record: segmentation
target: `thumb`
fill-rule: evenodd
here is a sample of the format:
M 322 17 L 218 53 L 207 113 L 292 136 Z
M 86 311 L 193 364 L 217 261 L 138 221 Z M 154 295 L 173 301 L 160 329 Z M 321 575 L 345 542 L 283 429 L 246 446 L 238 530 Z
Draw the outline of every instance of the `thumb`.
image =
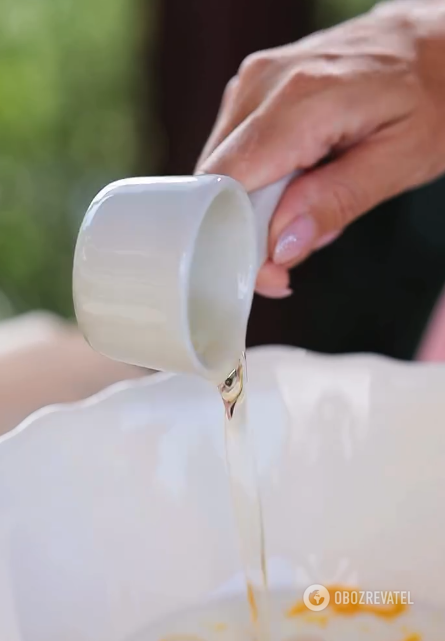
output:
M 360 216 L 382 202 L 405 190 L 409 185 L 409 179 L 416 171 L 415 162 L 416 156 L 407 138 L 398 132 L 386 133 L 381 132 L 346 152 L 334 160 L 295 179 L 286 191 L 272 220 L 270 231 L 270 254 L 276 264 L 290 267 L 302 261 L 313 250 L 323 245 L 323 239 L 334 235 Z

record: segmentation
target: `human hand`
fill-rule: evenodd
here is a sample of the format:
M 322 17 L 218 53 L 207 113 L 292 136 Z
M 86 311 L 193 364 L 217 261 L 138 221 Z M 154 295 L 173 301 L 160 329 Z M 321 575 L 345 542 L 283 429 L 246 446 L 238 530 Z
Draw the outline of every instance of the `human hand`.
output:
M 279 297 L 289 296 L 289 269 L 332 240 L 351 222 L 384 200 L 438 177 L 445 169 L 445 0 L 401 0 L 382 4 L 363 16 L 290 45 L 254 54 L 246 59 L 226 89 L 216 123 L 198 163 L 197 171 L 230 175 L 251 191 L 273 182 L 297 169 L 305 170 L 304 174 L 292 182 L 286 191 L 271 222 L 269 240 L 269 259 L 260 271 L 256 290 L 265 295 Z

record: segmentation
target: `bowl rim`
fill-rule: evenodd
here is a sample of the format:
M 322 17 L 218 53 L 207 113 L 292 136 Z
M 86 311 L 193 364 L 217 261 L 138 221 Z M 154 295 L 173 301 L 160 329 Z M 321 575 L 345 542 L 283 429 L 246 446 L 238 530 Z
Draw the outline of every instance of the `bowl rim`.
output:
M 76 411 L 82 411 L 101 404 L 131 389 L 145 388 L 160 384 L 176 376 L 189 377 L 193 375 L 155 371 L 137 379 L 126 380 L 115 383 L 92 395 L 83 399 L 69 403 L 55 403 L 41 408 L 33 412 L 16 426 L 4 434 L 0 436 L 0 448 L 6 443 L 21 436 L 42 418 L 57 413 L 61 414 Z M 327 354 L 308 350 L 293 346 L 276 344 L 272 345 L 255 346 L 247 350 L 248 355 L 255 360 L 264 357 L 275 358 L 279 356 L 294 356 L 299 359 L 308 357 L 312 359 L 341 363 L 358 361 L 362 364 L 375 365 L 382 367 L 423 370 L 441 371 L 445 374 L 445 363 L 410 361 L 404 361 L 384 355 L 364 352 L 339 354 Z

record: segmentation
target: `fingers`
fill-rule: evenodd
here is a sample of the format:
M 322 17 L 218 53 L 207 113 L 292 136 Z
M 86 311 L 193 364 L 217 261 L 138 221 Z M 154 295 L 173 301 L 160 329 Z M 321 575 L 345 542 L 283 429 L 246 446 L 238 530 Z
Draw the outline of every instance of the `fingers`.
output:
M 329 245 L 335 241 L 341 234 L 343 232 L 339 231 L 332 231 L 334 232 L 329 232 L 320 237 L 315 246 L 315 250 L 319 250 Z
M 305 164 L 315 162 L 326 153 L 326 147 L 320 142 L 321 134 L 313 137 L 310 142 L 311 154 L 307 153 L 308 135 L 301 131 L 301 122 L 305 121 L 309 130 L 314 124 L 306 121 L 310 117 L 309 110 L 300 107 L 297 119 L 289 110 L 274 104 L 263 104 L 240 123 L 221 143 L 199 167 L 200 171 L 207 173 L 218 173 L 231 176 L 243 184 L 247 191 L 252 191 L 271 183 Z
M 263 296 L 271 298 L 284 298 L 288 297 L 293 293 L 289 286 L 290 280 L 288 270 L 275 264 L 270 261 L 267 261 L 260 271 L 257 279 L 256 288 L 257 293 Z
M 351 149 L 337 159 L 298 178 L 289 186 L 280 203 L 271 224 L 270 233 L 270 254 L 273 258 L 274 263 L 289 268 L 305 259 L 310 252 L 328 242 L 351 222 L 381 202 L 405 190 L 407 176 L 412 176 L 416 158 L 406 136 L 397 127 L 390 133 L 383 132 Z
M 235 75 L 226 86 L 214 127 L 200 155 L 196 168 L 198 171 L 203 162 L 224 139 L 244 119 L 241 113 L 238 114 L 234 113 L 233 105 L 235 104 L 235 95 L 239 80 Z
M 410 110 L 410 103 L 400 86 L 394 91 L 386 79 L 369 79 L 348 85 L 340 83 L 335 86 L 320 87 L 309 95 L 301 96 L 301 73 L 290 76 L 234 129 L 199 166 L 199 171 L 229 175 L 243 184 L 249 192 L 275 181 L 296 169 L 304 169 L 314 166 L 335 149 L 357 143 L 394 120 L 402 117 Z
M 281 297 L 290 295 L 288 270 L 316 250 L 333 241 L 349 223 L 379 203 L 411 186 L 418 162 L 419 150 L 414 147 L 416 138 L 406 125 L 414 116 L 418 95 L 403 65 L 391 69 L 391 73 L 383 73 L 378 63 L 366 66 L 366 60 L 353 67 L 337 67 L 338 73 L 331 73 L 323 61 L 305 67 L 298 57 L 283 59 L 280 52 L 275 52 L 273 58 L 259 54 L 247 60 L 226 90 L 218 120 L 197 166 L 198 172 L 229 175 L 239 181 L 250 192 L 272 183 L 297 170 L 307 171 L 287 188 L 271 224 L 269 238 L 269 255 L 272 259 L 261 269 L 256 290 L 266 296 Z M 334 160 L 320 167 L 320 162 L 336 154 Z
M 277 64 L 273 63 L 273 53 L 260 51 L 249 56 L 244 60 L 237 75 L 230 80 L 225 89 L 220 108 L 213 130 L 203 150 L 197 164 L 197 170 L 202 172 L 201 167 L 208 157 L 223 141 L 236 128 L 264 101 L 280 78 L 280 70 Z

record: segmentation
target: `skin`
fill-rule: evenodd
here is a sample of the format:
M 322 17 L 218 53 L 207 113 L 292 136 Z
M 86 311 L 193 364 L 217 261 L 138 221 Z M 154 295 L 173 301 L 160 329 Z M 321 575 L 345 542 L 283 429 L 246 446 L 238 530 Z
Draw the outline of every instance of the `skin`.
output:
M 0 322 L 0 436 L 13 428 L 33 412 L 45 406 L 61 403 L 72 403 L 83 399 L 96 393 L 112 384 L 123 380 L 137 378 L 145 374 L 138 368 L 115 362 L 94 352 L 76 328 L 55 317 L 36 312 Z
M 277 298 L 290 295 L 288 270 L 336 238 L 348 224 L 383 201 L 434 179 L 445 172 L 445 0 L 403 0 L 383 3 L 363 16 L 286 46 L 256 53 L 244 60 L 237 74 L 227 86 L 215 125 L 197 165 L 197 171 L 229 175 L 239 180 L 249 192 L 271 183 L 295 170 L 304 170 L 304 174 L 293 181 L 283 196 L 271 223 L 269 239 L 269 259 L 260 271 L 257 286 L 258 293 Z
M 424 340 L 419 351 L 418 359 L 425 362 L 445 362 L 445 292 L 443 292 L 429 326 Z

